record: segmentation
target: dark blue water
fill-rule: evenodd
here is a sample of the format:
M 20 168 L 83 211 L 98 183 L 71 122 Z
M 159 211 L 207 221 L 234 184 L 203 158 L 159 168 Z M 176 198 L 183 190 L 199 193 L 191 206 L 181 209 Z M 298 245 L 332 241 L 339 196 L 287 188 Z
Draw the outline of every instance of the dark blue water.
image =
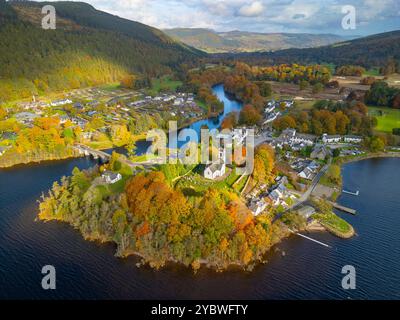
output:
M 203 269 L 196 275 L 182 267 L 170 266 L 160 271 L 155 271 L 145 267 L 139 268 L 135 266 L 137 258 L 119 259 L 113 256 L 115 249 L 113 245 L 101 245 L 83 240 L 80 234 L 68 225 L 56 222 L 46 223 L 34 221 L 38 210 L 37 200 L 42 192 L 47 190 L 55 179 L 70 173 L 73 167 L 86 168 L 93 164 L 89 159 L 78 159 L 0 170 L 0 299 L 31 299 L 49 298 L 68 299 L 162 299 L 187 298 L 214 299 L 335 299 L 400 299 L 400 234 L 398 230 L 400 225 L 399 169 L 400 159 L 375 159 L 349 164 L 344 167 L 344 184 L 347 189 L 360 190 L 360 197 L 344 195 L 340 198 L 340 202 L 358 210 L 358 216 L 342 215 L 353 224 L 358 235 L 350 240 L 342 240 L 325 233 L 312 234 L 318 239 L 331 245 L 329 249 L 298 237 L 292 237 L 278 246 L 286 255 L 274 251 L 269 255 L 269 264 L 259 266 L 251 273 L 232 271 L 220 274 Z M 57 272 L 57 291 L 45 291 L 41 289 L 41 267 L 47 264 L 55 265 Z M 357 269 L 357 290 L 347 292 L 341 288 L 341 268 L 349 263 Z
M 219 129 L 221 125 L 222 121 L 226 115 L 232 112 L 238 112 L 242 109 L 243 105 L 242 103 L 236 100 L 230 95 L 225 92 L 222 83 L 213 87 L 213 92 L 224 105 L 224 111 L 217 117 L 201 120 L 195 122 L 186 128 L 180 131 L 182 135 L 186 133 L 185 129 L 191 129 L 195 131 L 197 135 L 196 137 L 186 137 L 182 141 L 178 141 L 175 137 L 169 141 L 169 147 L 174 148 L 181 147 L 185 144 L 190 141 L 195 142 L 199 142 L 200 135 L 202 126 L 206 126 L 210 130 L 215 129 Z M 139 140 L 136 144 L 136 154 L 141 155 L 145 154 L 150 146 L 151 146 L 151 142 L 144 140 Z

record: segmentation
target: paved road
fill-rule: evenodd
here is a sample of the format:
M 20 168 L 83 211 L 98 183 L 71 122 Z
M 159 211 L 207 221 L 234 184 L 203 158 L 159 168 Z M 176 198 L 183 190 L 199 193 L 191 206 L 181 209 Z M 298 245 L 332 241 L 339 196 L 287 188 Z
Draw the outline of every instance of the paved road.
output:
M 310 186 L 304 194 L 299 198 L 297 203 L 295 203 L 291 208 L 287 209 L 290 210 L 302 204 L 308 200 L 315 188 L 318 184 L 323 175 L 325 174 L 332 162 L 331 157 L 328 162 L 319 172 L 314 178 Z
M 273 222 L 277 221 L 284 213 L 294 209 L 303 204 L 308 200 L 312 193 L 315 188 L 318 184 L 323 175 L 325 174 L 331 164 L 332 160 L 331 157 L 328 162 L 319 172 L 314 178 L 309 188 L 302 195 L 295 204 L 294 204 L 288 208 L 283 212 L 275 216 Z

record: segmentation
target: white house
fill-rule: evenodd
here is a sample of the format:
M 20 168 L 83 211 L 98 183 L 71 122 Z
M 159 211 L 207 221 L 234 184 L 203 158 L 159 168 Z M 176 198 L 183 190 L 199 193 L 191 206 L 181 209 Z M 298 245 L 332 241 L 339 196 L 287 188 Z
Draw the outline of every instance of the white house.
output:
M 102 177 L 107 184 L 113 184 L 121 180 L 122 178 L 122 177 L 120 173 L 116 173 L 109 171 L 105 171 L 104 173 L 103 171 Z
M 299 172 L 298 176 L 305 179 L 309 180 L 313 180 L 320 166 L 319 165 L 316 161 L 311 161 L 303 170 Z
M 315 175 L 310 168 L 307 167 L 305 168 L 299 173 L 299 177 L 309 180 L 312 180 L 315 176 Z
M 184 103 L 184 99 L 182 98 L 176 98 L 174 101 L 173 105 L 175 106 L 179 106 L 183 104 Z
M 289 108 L 293 106 L 294 105 L 294 101 L 292 100 L 284 100 L 280 102 L 284 104 L 286 108 Z
M 267 202 L 263 199 L 256 199 L 254 202 L 253 200 L 249 208 L 252 212 L 256 216 L 263 212 L 266 208 L 267 206 Z
M 342 136 L 340 135 L 333 135 L 323 134 L 322 139 L 323 143 L 338 143 L 342 141 Z
M 269 113 L 267 118 L 264 122 L 264 124 L 267 124 L 273 122 L 280 114 L 280 112 L 274 112 L 270 114 Z
M 207 166 L 204 171 L 204 177 L 208 179 L 213 180 L 219 177 L 225 176 L 224 175 L 226 171 L 226 167 L 225 162 L 221 159 L 220 159 L 216 161 Z
M 349 135 L 348 135 L 344 137 L 344 142 L 349 143 L 361 143 L 363 140 L 363 138 L 359 136 Z
M 275 110 L 275 104 L 269 103 L 268 103 L 266 108 L 265 109 L 265 113 L 268 113 L 266 114 L 270 113 Z
M 277 190 L 273 190 L 268 196 L 268 197 L 270 200 L 273 206 L 278 206 L 280 203 L 280 194 Z
M 0 156 L 1 156 L 5 153 L 6 149 L 5 147 L 0 146 Z
M 56 100 L 51 102 L 51 106 L 56 107 L 54 106 L 59 106 L 67 104 L 71 104 L 73 102 L 69 99 L 63 99 L 61 100 Z
M 314 144 L 316 140 L 316 137 L 312 135 L 306 134 L 294 133 L 296 134 L 292 137 L 290 142 L 293 144 L 300 144 L 302 143 L 309 146 L 315 145 Z

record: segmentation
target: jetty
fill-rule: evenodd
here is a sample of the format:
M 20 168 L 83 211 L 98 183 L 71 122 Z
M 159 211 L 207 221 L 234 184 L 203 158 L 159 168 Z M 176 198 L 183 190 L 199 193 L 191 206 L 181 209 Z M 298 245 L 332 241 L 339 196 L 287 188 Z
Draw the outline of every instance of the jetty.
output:
M 294 231 L 289 228 L 288 229 L 289 231 L 294 234 L 311 241 L 328 248 L 331 248 L 331 246 L 329 246 L 329 245 L 317 240 L 312 238 L 299 233 Z
M 335 202 L 330 202 L 333 207 L 343 212 L 348 213 L 354 215 L 356 214 L 356 210 L 339 204 Z
M 342 190 L 343 193 L 356 196 L 359 196 L 359 190 L 358 190 L 355 192 L 348 191 L 346 190 Z

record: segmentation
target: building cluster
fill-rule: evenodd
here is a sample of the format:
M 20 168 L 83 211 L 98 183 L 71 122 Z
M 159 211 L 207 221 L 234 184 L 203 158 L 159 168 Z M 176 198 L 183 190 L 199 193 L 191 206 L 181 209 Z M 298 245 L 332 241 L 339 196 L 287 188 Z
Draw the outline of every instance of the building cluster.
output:
M 264 111 L 265 113 L 265 118 L 264 125 L 271 123 L 281 115 L 281 111 L 279 111 L 280 109 L 285 108 L 289 108 L 293 106 L 295 101 L 291 100 L 282 100 L 278 101 L 272 100 L 267 103 L 267 104 Z
M 213 180 L 219 178 L 225 175 L 226 171 L 227 153 L 227 149 L 232 151 L 235 144 L 236 145 L 243 145 L 245 140 L 248 135 L 248 130 L 245 128 L 237 128 L 228 133 L 218 133 L 215 137 L 223 141 L 220 148 L 219 148 L 217 160 L 208 163 L 204 171 L 204 177 Z
M 128 107 L 136 111 L 142 112 L 151 115 L 162 112 L 167 112 L 173 117 L 180 117 L 186 119 L 191 119 L 201 117 L 203 114 L 203 110 L 197 104 L 193 93 L 177 93 L 173 94 L 164 94 L 153 97 L 149 96 L 144 97 L 143 99 L 127 103 Z
M 308 146 L 313 146 L 317 140 L 317 136 L 308 134 L 299 133 L 294 129 L 289 128 L 284 130 L 278 138 L 273 141 L 273 147 L 284 148 L 282 147 L 287 146 L 295 150 L 300 150 Z
M 333 135 L 323 134 L 322 138 L 322 142 L 326 144 L 330 144 L 347 143 L 360 143 L 364 140 L 363 139 L 361 136 L 349 135 Z
M 253 190 L 249 197 L 249 201 L 248 206 L 254 215 L 258 215 L 265 211 L 268 207 L 272 206 L 274 207 L 281 206 L 286 209 L 289 205 L 286 203 L 288 198 L 292 199 L 295 197 L 291 193 L 286 186 L 288 184 L 288 180 L 286 176 L 277 177 L 274 185 L 268 189 L 267 185 L 260 186 L 260 189 Z

